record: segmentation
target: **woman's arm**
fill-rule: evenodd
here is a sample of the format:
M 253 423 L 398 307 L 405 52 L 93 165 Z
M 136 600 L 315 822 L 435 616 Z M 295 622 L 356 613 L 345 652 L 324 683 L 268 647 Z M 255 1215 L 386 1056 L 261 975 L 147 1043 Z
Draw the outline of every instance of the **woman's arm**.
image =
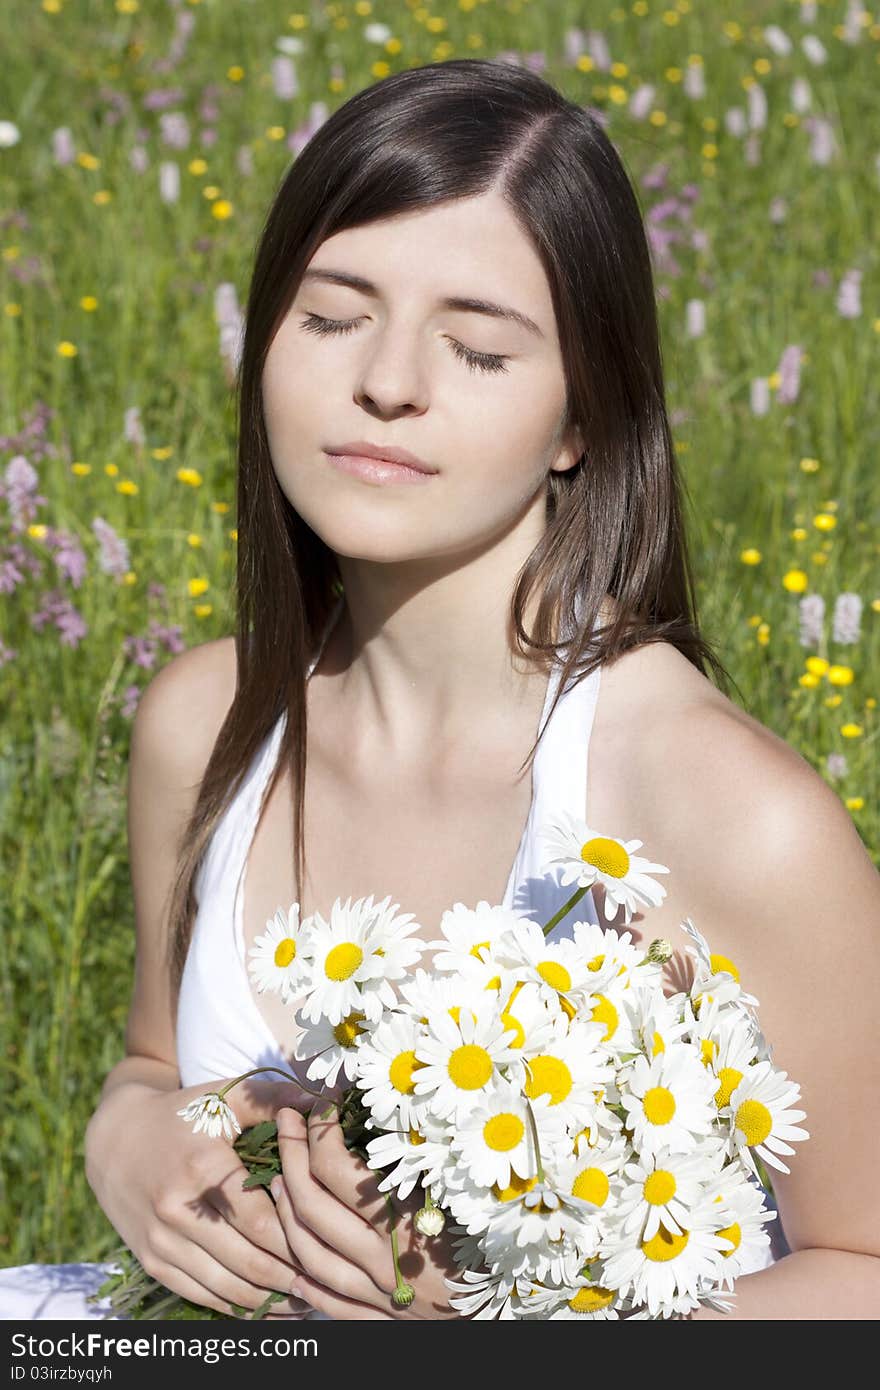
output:
M 880 1316 L 880 1132 L 878 1128 L 877 1007 L 880 996 L 880 878 L 841 800 L 797 753 L 770 733 L 758 733 L 713 707 L 690 719 L 687 737 L 658 742 L 654 775 L 663 779 L 665 819 L 650 842 L 652 855 L 670 866 L 665 918 L 690 916 L 713 948 L 735 962 L 744 988 L 759 998 L 758 1019 L 772 1050 L 772 1063 L 799 1084 L 809 1139 L 794 1146 L 788 1174 L 767 1168 L 791 1253 L 770 1268 L 740 1278 L 731 1314 L 701 1308 L 696 1318 L 875 1318 Z M 655 934 L 650 910 L 638 926 L 650 936 Z

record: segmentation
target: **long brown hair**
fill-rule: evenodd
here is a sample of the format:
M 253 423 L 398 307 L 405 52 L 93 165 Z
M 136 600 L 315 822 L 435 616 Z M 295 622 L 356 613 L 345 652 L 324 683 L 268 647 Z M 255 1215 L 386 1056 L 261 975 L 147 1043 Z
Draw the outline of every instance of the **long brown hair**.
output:
M 547 670 L 560 659 L 560 689 L 631 647 L 656 640 L 672 643 L 705 675 L 707 663 L 722 689 L 732 679 L 700 634 L 682 513 L 682 488 L 667 417 L 651 260 L 637 198 L 621 159 L 595 115 L 573 103 L 537 74 L 501 61 L 458 59 L 404 70 L 359 92 L 337 109 L 296 157 L 276 193 L 256 249 L 236 391 L 238 407 L 237 683 L 233 702 L 217 737 L 180 850 L 170 909 L 170 966 L 179 987 L 196 910 L 194 879 L 213 831 L 275 722 L 285 710 L 288 718 L 269 792 L 287 764 L 293 793 L 296 882 L 305 882 L 304 815 L 307 668 L 342 585 L 336 557 L 288 503 L 272 467 L 262 406 L 261 377 L 268 349 L 298 289 L 302 273 L 321 242 L 338 231 L 453 199 L 500 191 L 541 257 L 553 300 L 567 383 L 567 425 L 578 428 L 585 452 L 573 468 L 547 476 L 547 527 L 516 579 L 509 622 L 519 653 Z M 596 625 L 605 593 L 615 596 L 620 610 L 607 626 Z M 523 616 L 537 585 L 535 631 L 525 632 Z M 558 659 L 554 633 L 566 633 L 567 656 Z

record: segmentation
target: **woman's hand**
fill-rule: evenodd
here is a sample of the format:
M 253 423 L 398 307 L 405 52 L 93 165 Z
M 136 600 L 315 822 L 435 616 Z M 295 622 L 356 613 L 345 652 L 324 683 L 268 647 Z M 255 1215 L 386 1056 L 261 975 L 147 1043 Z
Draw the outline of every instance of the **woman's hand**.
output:
M 195 1132 L 176 1112 L 212 1087 L 206 1084 L 164 1091 L 136 1083 L 123 1083 L 107 1095 L 91 1118 L 86 1135 L 86 1176 L 100 1206 L 148 1274 L 172 1291 L 200 1305 L 231 1314 L 231 1303 L 255 1310 L 272 1290 L 289 1292 L 298 1269 L 270 1196 L 260 1187 L 244 1191 L 242 1186 L 249 1173 L 228 1141 Z M 242 1129 L 273 1115 L 279 1104 L 311 1104 L 313 1098 L 292 1084 L 239 1084 L 228 1097 Z M 273 1310 L 296 1318 L 308 1309 L 299 1299 L 273 1303 Z
M 303 1272 L 295 1278 L 295 1292 L 318 1310 L 338 1319 L 449 1318 L 462 1316 L 449 1305 L 450 1292 L 443 1277 L 457 1278 L 460 1273 L 452 1255 L 451 1241 L 445 1230 L 433 1238 L 422 1237 L 414 1228 L 412 1218 L 424 1204 L 425 1192 L 419 1187 L 403 1204 L 393 1195 L 401 1274 L 416 1292 L 414 1302 L 407 1308 L 397 1308 L 391 1300 L 396 1284 L 391 1245 L 392 1214 L 385 1196 L 376 1189 L 383 1175 L 346 1148 L 336 1111 L 318 1102 L 308 1117 L 287 1107 L 276 1114 L 283 1181 L 275 1180 L 277 1208 L 289 1247 Z

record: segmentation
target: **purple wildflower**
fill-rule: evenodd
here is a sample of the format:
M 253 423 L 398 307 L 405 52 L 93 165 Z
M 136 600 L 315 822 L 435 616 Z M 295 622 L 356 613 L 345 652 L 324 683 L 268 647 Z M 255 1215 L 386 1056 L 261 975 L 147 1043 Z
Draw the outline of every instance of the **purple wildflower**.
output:
M 98 539 L 100 547 L 99 563 L 102 572 L 119 577 L 124 576 L 130 569 L 129 551 L 126 543 L 102 517 L 96 517 L 92 523 L 92 528 Z
M 88 565 L 87 557 L 76 536 L 70 532 L 62 529 L 50 531 L 47 540 L 49 547 L 54 550 L 54 559 L 59 572 L 69 580 L 74 588 L 80 588 L 87 571 Z
M 800 626 L 799 637 L 800 645 L 807 647 L 817 647 L 821 644 L 825 609 L 825 601 L 819 593 L 812 593 L 804 596 L 799 602 L 799 622 Z
M 838 595 L 833 612 L 833 641 L 842 644 L 853 644 L 859 642 L 860 626 L 863 604 L 861 597 L 856 592 L 843 592 Z
M 802 356 L 802 348 L 798 345 L 793 344 L 786 347 L 782 354 L 778 368 L 781 380 L 777 395 L 777 399 L 780 404 L 791 404 L 796 401 L 799 389 L 800 373 L 800 367 Z

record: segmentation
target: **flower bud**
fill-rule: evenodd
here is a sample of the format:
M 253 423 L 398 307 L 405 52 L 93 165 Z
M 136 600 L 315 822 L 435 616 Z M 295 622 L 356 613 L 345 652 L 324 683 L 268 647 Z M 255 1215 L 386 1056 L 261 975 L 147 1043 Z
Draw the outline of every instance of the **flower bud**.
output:
M 415 1298 L 415 1291 L 410 1284 L 404 1284 L 395 1289 L 392 1295 L 392 1302 L 398 1307 L 407 1307 L 411 1305 Z
M 445 1225 L 445 1215 L 438 1206 L 425 1206 L 418 1211 L 414 1218 L 414 1224 L 417 1231 L 427 1237 L 435 1237 L 442 1231 Z
M 667 940 L 659 938 L 652 941 L 648 949 L 646 956 L 646 960 L 655 964 L 662 964 L 669 960 L 673 953 L 673 948 L 671 943 Z

